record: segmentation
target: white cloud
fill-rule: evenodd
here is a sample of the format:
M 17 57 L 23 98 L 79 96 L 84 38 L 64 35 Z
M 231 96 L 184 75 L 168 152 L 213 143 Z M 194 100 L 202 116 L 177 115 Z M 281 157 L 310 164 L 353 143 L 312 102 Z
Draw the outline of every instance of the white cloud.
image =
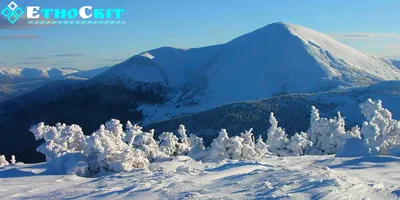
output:
M 336 39 L 341 40 L 350 40 L 363 41 L 368 40 L 366 41 L 378 40 L 383 41 L 381 40 L 388 41 L 396 41 L 400 42 L 400 33 L 337 33 L 333 34 L 327 34 L 330 36 Z
M 383 57 L 393 59 L 400 59 L 400 33 L 337 33 L 333 34 L 326 34 L 333 38 L 354 47 L 359 50 L 377 55 Z

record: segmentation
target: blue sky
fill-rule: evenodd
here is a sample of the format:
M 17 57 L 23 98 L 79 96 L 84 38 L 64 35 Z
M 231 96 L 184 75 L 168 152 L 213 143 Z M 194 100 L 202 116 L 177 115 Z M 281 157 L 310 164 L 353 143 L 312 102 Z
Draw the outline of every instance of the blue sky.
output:
M 4 20 L 0 20 L 0 66 L 5 67 L 72 67 L 87 69 L 115 64 L 136 54 L 144 51 L 162 46 L 170 46 L 186 48 L 204 46 L 226 42 L 236 37 L 274 22 L 282 21 L 301 25 L 329 35 L 357 49 L 385 57 L 400 59 L 400 0 L 394 0 L 328 0 L 324 1 L 304 0 L 253 0 L 249 1 L 241 0 L 148 0 L 48 0 L 14 0 L 18 5 L 23 7 L 36 5 L 48 8 L 77 8 L 88 5 L 98 8 L 125 8 L 122 18 L 127 23 L 123 25 L 68 25 L 46 26 L 12 26 Z M 2 0 L 0 5 L 2 9 L 9 4 L 10 0 Z

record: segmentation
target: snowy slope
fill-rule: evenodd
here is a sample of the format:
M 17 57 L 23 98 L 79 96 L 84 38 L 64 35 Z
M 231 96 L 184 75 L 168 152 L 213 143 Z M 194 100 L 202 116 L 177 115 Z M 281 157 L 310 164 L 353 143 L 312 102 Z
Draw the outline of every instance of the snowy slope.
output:
M 195 73 L 196 69 L 211 59 L 216 56 L 220 48 L 224 45 L 216 45 L 207 47 L 188 49 L 182 49 L 170 47 L 162 47 L 157 49 L 151 50 L 141 54 L 151 57 L 152 61 L 162 66 L 165 71 L 169 81 L 172 86 L 178 87 L 190 80 L 189 77 Z
M 294 35 L 301 39 L 305 43 L 308 50 L 324 68 L 329 78 L 336 77 L 346 79 L 354 79 L 356 80 L 360 78 L 370 77 L 371 79 L 386 80 L 399 80 L 399 72 L 391 61 L 389 60 L 358 51 L 335 40 L 325 35 L 310 29 L 290 24 L 281 24 L 284 26 Z M 348 81 L 355 81 L 353 80 L 345 80 Z
M 0 168 L 0 199 L 7 199 L 145 199 L 377 199 L 400 199 L 400 161 L 397 157 L 381 156 L 373 156 L 361 158 L 336 158 L 332 156 L 314 156 L 292 157 L 275 157 L 269 156 L 257 162 L 245 161 L 225 161 L 218 163 L 204 163 L 194 161 L 187 157 L 178 157 L 169 162 L 150 163 L 149 169 L 138 169 L 128 173 L 115 174 L 97 178 L 84 178 L 71 175 L 59 175 L 53 171 L 42 172 L 47 164 L 21 165 Z
M 395 60 L 391 60 L 392 64 L 399 69 L 400 69 L 400 61 Z
M 201 48 L 183 49 L 168 47 L 163 47 L 148 51 L 132 57 L 125 61 L 114 66 L 94 79 L 96 83 L 100 82 L 105 83 L 110 82 L 110 80 L 119 80 L 123 82 L 144 82 L 148 83 L 161 82 L 170 85 L 175 88 L 179 88 L 186 82 L 190 80 L 189 78 L 199 66 L 206 62 L 217 53 L 220 46 L 219 45 Z
M 159 82 L 164 83 L 169 83 L 165 73 L 164 69 L 156 63 L 152 61 L 152 57 L 146 54 L 142 55 L 138 55 L 131 58 L 121 63 L 114 66 L 106 71 L 95 77 L 91 80 L 95 83 L 99 82 L 108 84 L 114 81 L 122 82 L 128 85 L 131 82 L 138 82 L 155 83 Z

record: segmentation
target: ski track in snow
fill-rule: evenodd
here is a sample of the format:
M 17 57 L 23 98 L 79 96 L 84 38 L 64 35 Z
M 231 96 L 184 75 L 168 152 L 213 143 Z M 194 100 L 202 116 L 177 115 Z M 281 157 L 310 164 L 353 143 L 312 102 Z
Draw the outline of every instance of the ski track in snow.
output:
M 104 199 L 398 199 L 400 195 L 400 158 L 385 156 L 374 156 L 358 158 L 336 158 L 332 156 L 274 157 L 267 157 L 257 162 L 249 161 L 223 161 L 219 163 L 204 163 L 194 161 L 187 157 L 181 156 L 170 162 L 152 163 L 148 169 L 138 169 L 128 173 L 113 174 L 96 178 L 84 178 L 71 175 L 39 175 L 47 164 L 19 165 L 0 168 L 0 199 L 93 199 L 97 198 Z

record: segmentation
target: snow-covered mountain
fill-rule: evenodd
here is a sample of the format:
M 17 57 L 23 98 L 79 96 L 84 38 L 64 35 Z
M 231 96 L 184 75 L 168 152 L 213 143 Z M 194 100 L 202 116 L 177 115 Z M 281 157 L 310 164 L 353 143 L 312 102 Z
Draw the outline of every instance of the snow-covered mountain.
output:
M 284 93 L 304 92 L 309 93 L 344 88 L 366 86 L 382 81 L 393 80 L 400 80 L 400 72 L 398 68 L 398 62 L 363 53 L 341 43 L 323 34 L 304 27 L 286 23 L 274 23 L 239 37 L 225 44 L 214 46 L 191 49 L 181 49 L 166 47 L 145 52 L 135 56 L 114 67 L 95 78 L 98 81 L 107 83 L 111 80 L 116 80 L 130 86 L 132 82 L 157 82 L 169 86 L 170 92 L 174 94 L 166 105 L 168 108 L 177 107 L 182 111 L 185 106 L 189 110 L 199 111 L 228 103 L 265 98 Z
M 57 85 L 63 84 L 64 85 L 70 82 L 74 82 L 86 80 L 94 77 L 110 68 L 111 67 L 104 67 L 95 69 L 87 70 L 81 70 L 73 68 L 25 68 L 21 67 L 19 68 L 0 68 L 0 102 L 10 99 L 29 92 L 47 84 L 57 81 Z
M 340 87 L 364 86 L 384 80 L 400 80 L 400 72 L 390 61 L 371 55 L 365 54 L 338 42 L 323 34 L 300 26 L 283 23 L 275 23 L 235 39 L 225 45 L 218 57 L 205 73 L 210 97 L 217 99 L 222 103 L 262 98 L 276 93 L 311 92 L 323 91 Z
M 11 81 L 13 80 L 17 81 L 28 80 L 47 79 L 51 79 L 60 78 L 64 76 L 69 74 L 74 73 L 81 71 L 82 70 L 71 68 L 31 68 L 20 67 L 16 68 L 0 68 L 0 80 L 7 80 Z
M 102 74 L 107 77 L 115 77 L 115 70 L 119 73 L 119 80 L 125 79 L 143 81 L 143 77 L 150 77 L 155 78 L 170 86 L 171 100 L 161 107 L 148 106 L 144 105 L 142 109 L 150 122 L 175 116 L 179 113 L 187 113 L 196 112 L 233 102 L 260 99 L 280 94 L 291 93 L 311 93 L 353 87 L 367 86 L 381 81 L 400 80 L 400 71 L 398 62 L 363 53 L 341 43 L 323 34 L 304 27 L 286 23 L 274 23 L 235 39 L 225 44 L 215 46 L 190 49 L 162 48 L 145 52 L 129 60 L 146 60 L 158 68 L 156 73 L 150 70 L 140 74 L 141 79 L 135 78 L 131 70 L 145 67 L 138 62 L 133 64 L 127 61 Z

